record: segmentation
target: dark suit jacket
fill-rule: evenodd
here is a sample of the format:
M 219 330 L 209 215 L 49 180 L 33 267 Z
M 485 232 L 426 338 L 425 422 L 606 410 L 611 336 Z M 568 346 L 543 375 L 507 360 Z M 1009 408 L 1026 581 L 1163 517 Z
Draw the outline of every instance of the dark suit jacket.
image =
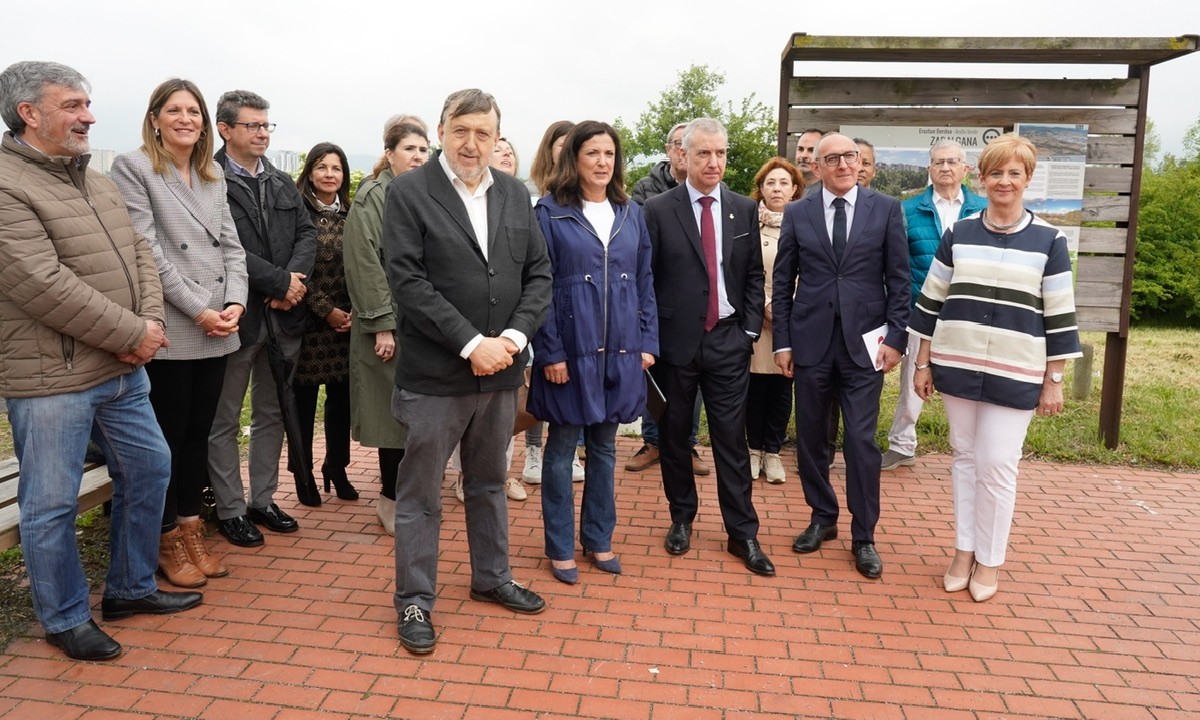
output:
M 682 365 L 691 361 L 702 341 L 707 310 L 708 278 L 698 224 L 689 197 L 686 182 L 646 201 L 644 213 L 653 248 L 652 270 L 658 307 L 660 358 L 668 364 Z M 740 319 L 742 328 L 756 337 L 761 331 L 763 322 L 764 284 L 757 206 L 753 200 L 730 191 L 723 184 L 720 189 L 722 236 L 723 275 L 728 299 Z
M 421 394 L 447 396 L 515 388 L 522 384 L 528 349 L 505 371 L 486 377 L 474 377 L 470 362 L 458 354 L 474 336 L 496 337 L 507 328 L 518 330 L 531 340 L 544 318 L 550 304 L 551 276 L 546 244 L 535 219 L 529 193 L 520 182 L 503 173 L 493 172 L 494 185 L 487 192 L 488 254 L 486 261 L 479 248 L 466 208 L 437 159 L 395 178 L 387 189 L 381 238 L 389 280 L 398 308 L 396 386 Z
M 245 251 L 250 290 L 244 314 L 239 323 L 239 336 L 244 346 L 256 342 L 267 307 L 263 304 L 269 298 L 284 299 L 290 284 L 292 271 L 311 277 L 316 251 L 316 228 L 293 180 L 263 158 L 264 171 L 258 176 L 259 190 L 267 218 L 265 239 L 254 194 L 244 180 L 232 172 L 226 173 L 227 199 L 240 241 Z M 302 302 L 287 311 L 272 310 L 282 332 L 295 336 L 302 335 L 306 327 L 307 305 Z M 215 160 L 223 170 L 226 166 L 225 147 L 216 152 Z
M 791 348 L 795 366 L 814 366 L 822 360 L 831 342 L 835 315 L 840 315 L 844 342 L 857 366 L 873 369 L 875 356 L 866 352 L 861 335 L 887 322 L 886 344 L 903 352 L 906 347 L 910 292 L 910 277 L 907 242 L 900 201 L 859 186 L 854 216 L 841 262 L 837 263 L 825 222 L 822 193 L 807 196 L 785 206 L 773 278 L 773 349 Z

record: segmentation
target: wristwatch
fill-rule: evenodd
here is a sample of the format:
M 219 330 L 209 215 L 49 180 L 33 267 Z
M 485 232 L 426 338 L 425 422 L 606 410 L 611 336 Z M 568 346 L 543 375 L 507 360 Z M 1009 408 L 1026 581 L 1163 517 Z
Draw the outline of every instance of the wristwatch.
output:
M 1060 372 L 1048 372 L 1045 377 L 1053 383 L 1058 384 L 1062 383 L 1064 379 L 1064 374 Z

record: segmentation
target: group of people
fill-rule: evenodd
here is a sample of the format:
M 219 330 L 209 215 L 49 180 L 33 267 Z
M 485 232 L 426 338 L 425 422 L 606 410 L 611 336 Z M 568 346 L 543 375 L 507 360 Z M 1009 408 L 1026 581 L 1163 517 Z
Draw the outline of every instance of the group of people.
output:
M 80 73 L 56 63 L 22 62 L 0 73 L 0 113 L 9 128 L 0 151 L 0 343 L 0 395 L 8 399 L 20 473 L 21 530 L 37 612 L 50 641 L 81 660 L 115 658 L 121 647 L 92 621 L 73 537 L 74 501 L 89 437 L 103 450 L 113 479 L 113 559 L 102 602 L 104 619 L 183 610 L 201 603 L 200 593 L 159 591 L 153 572 L 186 589 L 229 571 L 205 546 L 199 512 L 201 489 L 213 486 L 219 531 L 238 546 L 264 543 L 256 524 L 284 534 L 299 527 L 275 502 L 286 398 L 275 391 L 289 385 L 306 432 L 291 471 L 309 473 L 318 388 L 325 386 L 326 453 L 321 473 L 342 499 L 359 497 L 346 475 L 350 437 L 379 451 L 379 520 L 394 537 L 399 642 L 413 654 L 433 652 L 443 475 L 457 447 L 458 491 L 466 510 L 471 598 L 531 615 L 545 610 L 545 599 L 512 579 L 506 498 L 525 495 L 509 476 L 519 388 L 528 384 L 527 410 L 549 427 L 528 440 L 524 480 L 540 484 L 548 571 L 563 584 L 579 582 L 576 541 L 595 570 L 622 573 L 614 546 L 617 425 L 642 419 L 645 443 L 626 468 L 660 467 L 670 518 L 662 544 L 671 556 L 690 552 L 699 504 L 696 476 L 707 473 L 694 447 L 701 397 L 706 410 L 727 551 L 760 576 L 777 572 L 759 541 L 753 481 L 785 482 L 783 447 L 795 397 L 797 471 L 812 517 L 792 549 L 810 554 L 838 535 L 839 501 L 829 476 L 837 425 L 842 424 L 853 563 L 869 579 L 884 571 L 875 544 L 881 468 L 913 461 L 916 413 L 935 388 L 944 395 L 954 450 L 955 553 L 943 584 L 983 601 L 996 592 L 1011 522 L 1021 444 L 1032 415 L 1062 410 L 1062 364 L 1079 351 L 1065 238 L 1020 203 L 1037 159 L 1029 141 L 1008 134 L 991 142 L 978 161 L 986 199 L 969 192 L 963 148 L 943 142 L 931 148 L 930 188 L 905 203 L 870 189 L 875 155 L 868 141 L 816 130 L 799 135 L 796 162 L 774 157 L 756 173 L 753 198 L 723 185 L 729 138 L 721 122 L 703 117 L 676 126 L 665 136 L 667 157 L 627 194 L 620 135 L 605 121 L 557 122 L 545 131 L 527 187 L 516 178 L 517 154 L 500 133 L 500 105 L 483 90 L 460 90 L 445 99 L 435 133 L 441 152 L 429 162 L 430 133 L 416 116 L 395 116 L 385 125 L 383 157 L 350 204 L 347 156 L 330 142 L 314 146 L 296 182 L 264 159 L 273 127 L 264 98 L 242 90 L 221 95 L 214 125 L 199 89 L 186 80 L 167 80 L 151 95 L 140 149 L 117 158 L 112 181 L 88 170 L 89 87 Z M 905 378 L 888 456 L 874 442 L 884 374 L 900 364 Z M 252 394 L 249 497 L 244 494 L 236 443 L 246 384 Z M 882 325 L 883 342 L 871 353 L 861 336 Z M 295 377 L 279 377 L 278 356 L 296 363 Z M 582 478 L 578 533 L 573 484 Z

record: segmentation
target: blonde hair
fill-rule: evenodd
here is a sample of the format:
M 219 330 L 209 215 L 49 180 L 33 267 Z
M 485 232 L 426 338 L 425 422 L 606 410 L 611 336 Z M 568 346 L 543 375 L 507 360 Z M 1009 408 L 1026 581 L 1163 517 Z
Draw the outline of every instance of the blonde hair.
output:
M 193 147 L 189 159 L 190 164 L 202 181 L 213 182 L 218 180 L 212 168 L 213 145 L 213 126 L 205 101 L 198 87 L 189 80 L 175 78 L 165 81 L 155 88 L 149 100 L 148 110 L 143 119 L 142 136 L 143 143 L 141 149 L 151 161 L 154 171 L 164 176 L 169 168 L 175 165 L 174 159 L 163 147 L 161 138 L 155 132 L 152 119 L 157 117 L 169 98 L 175 93 L 181 91 L 187 92 L 194 97 L 200 109 L 202 120 L 202 129 L 198 140 Z
M 1037 156 L 1036 146 L 1029 140 L 1011 133 L 1005 133 L 990 142 L 981 153 L 977 163 L 980 177 L 984 177 L 1014 159 L 1018 160 L 1024 167 L 1027 176 L 1032 176 L 1036 166 Z

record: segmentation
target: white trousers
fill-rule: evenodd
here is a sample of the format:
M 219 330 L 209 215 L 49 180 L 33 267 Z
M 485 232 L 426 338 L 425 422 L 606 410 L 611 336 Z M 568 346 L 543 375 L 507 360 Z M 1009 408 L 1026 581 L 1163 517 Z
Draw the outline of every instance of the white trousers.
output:
M 913 385 L 916 358 L 921 338 L 910 332 L 906 352 L 900 363 L 900 387 L 897 405 L 888 435 L 888 449 L 910 456 L 914 456 L 917 444 L 917 435 L 915 425 L 925 402 L 914 392 Z
M 1015 409 L 943 395 L 943 401 L 949 425 L 949 439 L 953 449 L 951 470 L 956 524 L 956 550 L 975 553 L 976 563 L 991 567 L 1004 564 L 1015 504 L 1017 474 L 1025 436 L 1034 411 Z

